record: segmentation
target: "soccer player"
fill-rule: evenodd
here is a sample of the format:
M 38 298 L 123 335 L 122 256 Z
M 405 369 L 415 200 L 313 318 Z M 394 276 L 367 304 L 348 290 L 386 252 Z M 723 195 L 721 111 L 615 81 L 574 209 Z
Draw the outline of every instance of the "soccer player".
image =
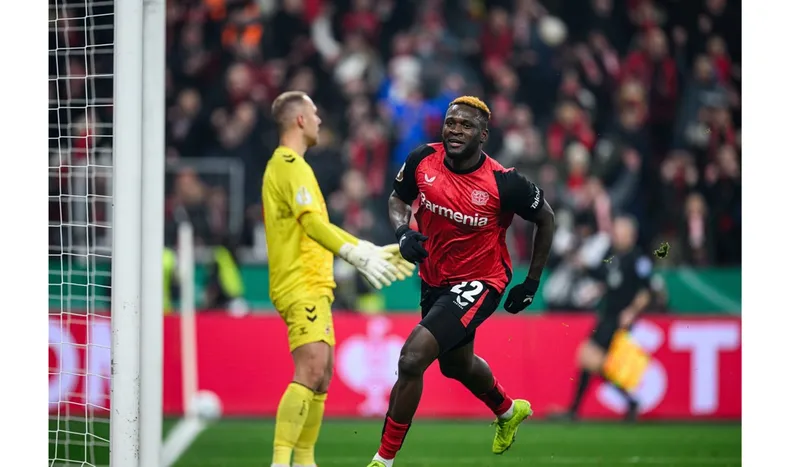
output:
M 491 451 L 500 455 L 511 446 L 521 423 L 533 413 L 529 401 L 511 399 L 494 376 L 487 362 L 474 353 L 475 330 L 494 312 L 511 277 L 511 263 L 505 240 L 506 232 L 515 214 L 536 224 L 530 268 L 526 280 L 512 288 L 504 305 L 507 312 L 518 313 L 530 304 L 539 286 L 540 278 L 551 247 L 554 230 L 554 215 L 541 190 L 514 169 L 506 169 L 483 152 L 482 147 L 489 135 L 490 110 L 479 98 L 463 95 L 451 103 L 445 116 L 441 143 L 423 145 L 411 152 L 397 175 L 389 202 L 390 219 L 396 231 L 402 257 L 420 266 L 422 319 L 405 341 L 398 363 L 398 379 L 392 390 L 379 450 L 368 467 L 391 467 L 408 431 L 422 394 L 424 372 L 437 358 L 442 374 L 460 382 L 495 414 L 497 427 Z M 420 204 L 416 215 L 419 231 L 410 229 L 411 205 L 417 198 Z
M 617 331 L 621 329 L 630 329 L 636 319 L 649 303 L 650 298 L 649 287 L 652 271 L 652 260 L 636 246 L 638 225 L 632 217 L 619 216 L 614 219 L 612 237 L 612 245 L 600 267 L 591 271 L 591 275 L 605 282 L 606 290 L 603 301 L 600 306 L 598 319 L 592 334 L 581 345 L 578 352 L 578 360 L 581 368 L 572 402 L 568 412 L 554 415 L 553 418 L 577 419 L 577 414 L 593 375 L 598 375 L 604 378 L 603 369 L 612 340 Z M 634 396 L 620 386 L 613 385 L 625 399 L 628 406 L 625 419 L 632 422 L 637 416 L 638 404 Z
M 300 467 L 315 467 L 314 448 L 321 426 L 326 396 L 332 373 L 334 337 L 331 308 L 335 284 L 333 278 L 333 255 L 337 254 L 355 267 L 374 287 L 379 288 L 410 275 L 414 266 L 401 259 L 397 243 L 381 248 L 353 236 L 330 223 L 325 203 L 313 171 L 304 158 L 305 151 L 316 144 L 321 121 L 315 105 L 305 93 L 287 92 L 277 97 L 272 106 L 272 114 L 279 128 L 280 144 L 267 164 L 263 179 L 262 192 L 263 210 L 269 261 L 270 297 L 287 326 L 289 345 L 295 368 L 293 378 L 282 397 L 277 410 L 272 467 L 288 467 L 294 454 L 294 465 Z

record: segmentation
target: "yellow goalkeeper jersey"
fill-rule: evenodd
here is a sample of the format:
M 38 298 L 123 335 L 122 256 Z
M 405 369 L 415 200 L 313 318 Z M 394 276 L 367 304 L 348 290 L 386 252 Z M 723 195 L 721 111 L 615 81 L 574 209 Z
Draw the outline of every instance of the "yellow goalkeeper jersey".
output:
M 299 220 L 304 213 L 318 213 L 328 222 L 327 208 L 316 178 L 309 164 L 293 150 L 280 145 L 274 152 L 265 169 L 262 186 L 262 200 L 270 279 L 270 298 L 278 310 L 284 310 L 300 299 L 323 296 L 328 296 L 332 299 L 335 286 L 333 275 L 333 254 L 307 236 Z

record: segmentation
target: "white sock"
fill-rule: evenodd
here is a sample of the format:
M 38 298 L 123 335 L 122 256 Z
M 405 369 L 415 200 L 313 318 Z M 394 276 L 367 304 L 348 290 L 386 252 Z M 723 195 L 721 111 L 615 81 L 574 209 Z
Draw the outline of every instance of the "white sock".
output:
M 373 460 L 375 460 L 383 462 L 386 466 L 387 467 L 392 467 L 392 466 L 394 459 L 386 459 L 382 458 L 377 452 L 373 458 Z
M 509 409 L 498 417 L 499 419 L 504 420 L 510 419 L 513 414 L 514 404 L 512 401 L 512 404 Z
M 289 467 L 288 465 L 282 464 L 271 464 L 271 467 Z

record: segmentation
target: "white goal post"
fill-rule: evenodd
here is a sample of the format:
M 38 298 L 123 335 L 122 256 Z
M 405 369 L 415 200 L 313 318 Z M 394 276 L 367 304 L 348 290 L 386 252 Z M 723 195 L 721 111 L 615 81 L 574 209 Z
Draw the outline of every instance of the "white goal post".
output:
M 50 335 L 50 431 L 49 466 L 74 466 L 152 467 L 161 465 L 163 366 L 163 311 L 162 262 L 164 231 L 165 0 L 49 0 L 50 70 L 49 76 L 50 148 Z
M 112 358 L 113 364 L 111 385 L 111 465 L 115 467 L 139 467 L 159 465 L 161 448 L 163 383 L 163 302 L 161 265 L 164 240 L 164 136 L 165 0 L 115 0 L 114 100 L 114 203 L 112 257 Z
M 163 302 L 161 266 L 164 239 L 164 159 L 165 7 L 165 0 L 115 0 L 114 99 L 114 149 L 112 273 L 112 351 L 110 460 L 113 467 L 139 467 L 160 465 L 161 446 L 163 373 Z

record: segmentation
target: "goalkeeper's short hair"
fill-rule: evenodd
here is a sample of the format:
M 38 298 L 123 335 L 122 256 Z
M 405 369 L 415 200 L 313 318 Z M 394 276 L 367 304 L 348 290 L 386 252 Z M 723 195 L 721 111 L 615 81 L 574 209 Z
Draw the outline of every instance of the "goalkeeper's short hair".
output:
M 308 96 L 305 92 L 299 91 L 288 91 L 279 95 L 273 102 L 271 108 L 271 112 L 273 119 L 276 123 L 282 132 L 288 125 L 291 113 L 299 103 L 301 105 Z

